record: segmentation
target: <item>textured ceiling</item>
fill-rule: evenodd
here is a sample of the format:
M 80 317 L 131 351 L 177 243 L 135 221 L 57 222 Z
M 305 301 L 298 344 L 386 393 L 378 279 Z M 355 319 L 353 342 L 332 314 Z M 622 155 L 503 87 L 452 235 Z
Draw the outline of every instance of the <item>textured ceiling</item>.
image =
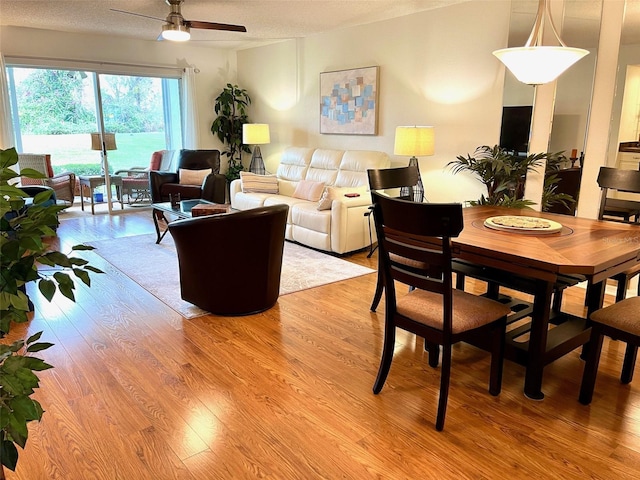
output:
M 256 42 L 302 37 L 362 24 L 366 24 L 453 4 L 469 0 L 231 0 L 185 0 L 181 8 L 183 17 L 188 20 L 244 25 L 248 29 L 246 33 L 191 29 L 192 39 L 221 47 L 247 46 Z M 163 21 L 115 12 L 110 9 L 123 10 L 164 20 L 171 8 L 162 0 L 0 0 L 0 26 L 18 26 L 70 32 L 105 34 L 155 41 L 161 32 Z
M 357 25 L 361 25 L 472 0 L 213 0 L 186 0 L 182 6 L 184 19 L 244 25 L 248 31 L 244 33 L 192 29 L 192 40 L 222 48 L 240 48 L 280 39 L 303 37 Z M 61 31 L 113 35 L 155 41 L 161 31 L 164 19 L 171 9 L 163 0 L 0 0 L 0 26 L 17 26 Z M 565 0 L 567 15 L 579 20 L 573 31 L 568 28 L 562 36 L 566 43 L 584 43 L 585 48 L 596 39 L 600 13 L 599 2 L 591 0 Z M 537 5 L 537 0 L 514 0 L 512 23 L 512 30 L 519 30 L 510 37 L 517 43 L 523 42 L 530 30 Z M 628 0 L 627 16 L 623 33 L 623 43 L 640 43 L 640 0 Z M 155 18 L 147 18 L 115 12 L 110 9 L 123 10 Z

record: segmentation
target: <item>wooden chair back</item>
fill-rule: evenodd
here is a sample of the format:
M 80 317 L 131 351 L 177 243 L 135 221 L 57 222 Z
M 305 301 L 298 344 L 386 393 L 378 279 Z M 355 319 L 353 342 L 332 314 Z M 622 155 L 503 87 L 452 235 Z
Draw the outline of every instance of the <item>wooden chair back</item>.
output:
M 608 197 L 609 189 L 621 192 L 640 194 L 640 170 L 627 170 L 609 167 L 601 167 L 597 179 L 598 184 L 601 189 L 601 199 L 598 218 L 602 220 L 605 215 L 610 215 L 623 217 L 626 222 L 630 221 L 631 217 L 635 217 L 636 224 L 640 221 L 640 201 L 617 199 Z
M 418 183 L 419 177 L 419 172 L 417 166 L 410 166 L 406 167 L 384 169 L 367 170 L 369 185 L 372 191 L 393 189 L 407 187 L 408 194 L 402 195 L 401 198 L 409 199 L 413 198 L 413 187 Z
M 420 203 L 388 197 L 372 191 L 374 210 L 374 217 L 380 250 L 380 264 L 387 292 L 387 308 L 395 309 L 395 293 L 394 280 L 410 286 L 443 295 L 444 332 L 451 331 L 452 299 L 452 261 L 451 238 L 459 235 L 463 228 L 462 204 L 456 203 L 446 204 Z

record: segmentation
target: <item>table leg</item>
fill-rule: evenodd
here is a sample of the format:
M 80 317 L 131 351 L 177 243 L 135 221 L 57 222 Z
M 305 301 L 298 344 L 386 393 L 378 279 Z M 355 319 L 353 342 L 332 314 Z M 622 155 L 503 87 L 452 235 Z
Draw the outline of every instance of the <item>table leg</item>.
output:
M 84 211 L 84 184 L 80 183 L 80 188 L 81 206 L 81 210 Z
M 586 318 L 589 319 L 591 314 L 603 306 L 606 284 L 606 279 L 600 282 L 590 284 L 586 291 L 587 293 L 586 303 L 587 309 L 587 314 Z M 583 346 L 580 357 L 582 360 L 586 360 L 588 353 L 589 344 L 588 343 Z M 587 327 L 591 327 L 589 321 L 587 323 Z
M 553 290 L 553 283 L 540 280 L 536 282 L 533 309 L 531 320 L 531 325 L 528 354 L 525 377 L 524 393 L 528 398 L 536 400 L 542 400 L 544 395 L 541 389 L 547 344 L 547 337 Z
M 163 221 L 164 223 L 168 225 L 168 222 L 165 217 L 163 212 L 153 208 L 152 212 L 154 224 L 157 236 L 156 244 L 159 244 L 164 237 L 168 231 L 167 227 L 162 233 L 159 225 L 159 221 Z
M 95 215 L 94 206 L 94 199 L 93 186 L 90 186 L 89 191 L 90 189 L 90 195 L 91 211 L 92 215 Z

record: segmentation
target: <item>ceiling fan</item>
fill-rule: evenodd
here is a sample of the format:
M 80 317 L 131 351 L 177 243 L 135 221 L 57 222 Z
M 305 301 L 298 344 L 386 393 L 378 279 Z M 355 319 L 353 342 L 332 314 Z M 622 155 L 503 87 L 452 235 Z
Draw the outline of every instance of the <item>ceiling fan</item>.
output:
M 181 6 L 185 0 L 164 0 L 170 6 L 171 11 L 165 19 L 145 15 L 127 11 L 115 9 L 110 10 L 120 13 L 148 18 L 165 22 L 162 28 L 162 32 L 159 39 L 163 39 L 175 41 L 186 41 L 190 39 L 190 28 L 200 29 L 217 30 L 241 32 L 247 32 L 246 27 L 239 25 L 224 24 L 192 20 L 185 20 L 181 13 Z

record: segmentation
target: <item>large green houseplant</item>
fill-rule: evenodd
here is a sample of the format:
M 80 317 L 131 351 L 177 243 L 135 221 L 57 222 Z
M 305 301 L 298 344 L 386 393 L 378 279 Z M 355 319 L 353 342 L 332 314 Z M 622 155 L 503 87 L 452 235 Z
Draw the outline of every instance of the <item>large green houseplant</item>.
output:
M 564 159 L 562 152 L 555 153 L 547 152 L 530 154 L 525 157 L 516 155 L 497 145 L 494 146 L 479 146 L 472 155 L 459 156 L 449 164 L 454 174 L 465 171 L 469 172 L 476 176 L 487 189 L 486 197 L 483 193 L 478 200 L 471 201 L 471 205 L 496 205 L 515 208 L 525 208 L 536 203 L 523 197 L 527 173 L 536 171 L 543 166 L 550 170 L 557 170 Z M 569 195 L 556 193 L 557 177 L 551 175 L 546 178 L 543 193 L 543 207 L 559 202 L 565 203 L 574 201 Z
M 12 168 L 18 163 L 18 155 L 15 149 L 0 150 L 0 340 L 7 335 L 13 322 L 20 323 L 28 321 L 33 307 L 27 288 L 28 283 L 36 284 L 39 292 L 50 302 L 57 292 L 74 301 L 75 278 L 90 286 L 90 273 L 103 273 L 100 269 L 90 266 L 87 260 L 62 253 L 51 249 L 47 239 L 55 237 L 58 224 L 57 213 L 65 207 L 57 205 L 50 201 L 53 190 L 47 189 L 31 198 L 14 183 L 20 176 L 31 178 L 43 178 L 42 174 L 34 170 L 25 169 L 18 173 Z M 51 347 L 51 343 L 37 342 L 42 332 L 37 332 L 25 341 L 17 340 L 10 344 L 0 343 L 0 478 L 4 477 L 4 467 L 15 470 L 18 458 L 17 445 L 24 449 L 28 436 L 27 422 L 41 419 L 43 411 L 39 403 L 30 397 L 39 384 L 39 379 L 33 372 L 52 367 L 29 354 Z M 90 250 L 94 248 L 84 245 L 75 245 L 71 251 Z
M 239 173 L 244 170 L 241 157 L 243 152 L 250 153 L 249 147 L 243 144 L 243 125 L 249 122 L 246 109 L 251 103 L 250 97 L 246 90 L 236 85 L 228 84 L 215 100 L 214 110 L 217 116 L 210 129 L 227 148 L 221 154 L 228 157 L 228 168 L 226 176 L 228 183 L 239 177 Z

